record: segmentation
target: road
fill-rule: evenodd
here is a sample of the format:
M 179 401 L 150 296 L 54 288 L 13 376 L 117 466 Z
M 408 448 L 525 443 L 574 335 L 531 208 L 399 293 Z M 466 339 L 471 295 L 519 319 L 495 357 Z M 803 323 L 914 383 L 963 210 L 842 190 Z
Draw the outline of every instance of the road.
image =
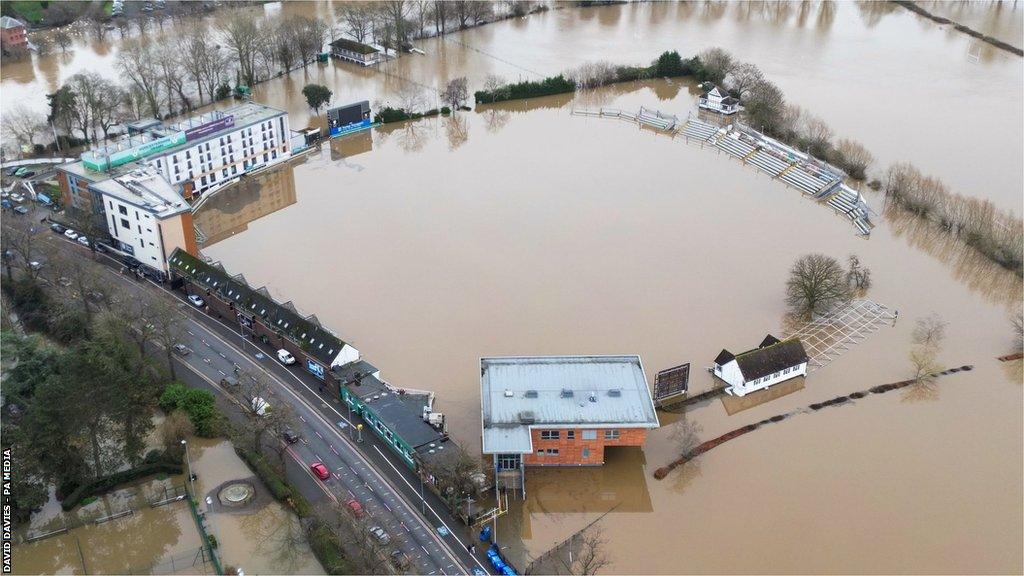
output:
M 97 258 L 104 263 L 111 278 L 129 291 L 158 290 L 179 300 L 179 308 L 187 319 L 183 343 L 194 351 L 179 360 L 195 377 L 221 393 L 228 394 L 217 385 L 223 375 L 232 374 L 236 363 L 244 371 L 265 373 L 272 384 L 270 403 L 288 402 L 303 425 L 298 431 L 303 441 L 288 447 L 288 456 L 296 463 L 288 476 L 313 503 L 326 497 L 333 502 L 356 498 L 366 508 L 368 524 L 382 526 L 392 536 L 392 545 L 406 553 L 412 570 L 426 574 L 466 573 L 473 569 L 493 572 L 484 556 L 467 553 L 465 545 L 471 537 L 432 492 L 423 490 L 416 476 L 394 457 L 373 434 L 366 430 L 361 443 L 354 438 L 352 420 L 340 411 L 340 400 L 320 395 L 314 378 L 297 369 L 290 369 L 273 360 L 269 350 L 262 350 L 253 342 L 185 302 L 183 294 L 167 291 L 161 285 L 120 274 L 120 263 L 100 253 Z M 41 227 L 47 240 L 89 258 L 89 250 Z M 317 461 L 324 463 L 333 473 L 329 480 L 321 482 L 312 475 L 308 465 Z M 306 476 L 296 478 L 295 470 Z

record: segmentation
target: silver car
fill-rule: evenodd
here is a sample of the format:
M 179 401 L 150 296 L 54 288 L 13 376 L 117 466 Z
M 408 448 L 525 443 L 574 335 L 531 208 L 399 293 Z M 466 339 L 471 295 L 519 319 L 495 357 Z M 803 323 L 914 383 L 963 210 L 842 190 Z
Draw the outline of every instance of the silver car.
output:
M 370 533 L 379 543 L 383 545 L 387 545 L 390 541 L 390 537 L 387 532 L 378 526 L 374 526 L 369 528 Z

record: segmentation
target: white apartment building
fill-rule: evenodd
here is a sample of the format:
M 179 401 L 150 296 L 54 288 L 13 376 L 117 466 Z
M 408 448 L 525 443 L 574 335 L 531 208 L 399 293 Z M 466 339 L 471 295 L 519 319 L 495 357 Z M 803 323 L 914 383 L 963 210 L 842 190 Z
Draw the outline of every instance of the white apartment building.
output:
M 177 247 L 194 254 L 197 250 L 190 206 L 179 193 L 154 169 L 141 166 L 130 172 L 88 186 L 102 204 L 108 230 L 117 249 L 130 255 L 139 263 L 167 275 L 168 267 L 167 261 Z
M 186 197 L 198 196 L 217 189 L 236 180 L 243 174 L 276 164 L 290 157 L 289 141 L 290 131 L 287 112 L 256 103 L 250 102 L 221 111 L 214 111 L 174 124 L 164 125 L 163 132 L 184 133 L 185 143 L 146 157 L 143 162 L 153 167 L 169 182 L 180 189 Z

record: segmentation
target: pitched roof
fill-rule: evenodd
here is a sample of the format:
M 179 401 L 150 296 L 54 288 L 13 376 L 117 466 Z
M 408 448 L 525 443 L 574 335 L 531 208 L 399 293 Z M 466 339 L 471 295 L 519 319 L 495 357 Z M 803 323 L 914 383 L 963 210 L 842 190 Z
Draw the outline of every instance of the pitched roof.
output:
M 781 341 L 769 333 L 762 341 L 757 348 L 762 348 L 776 344 Z
M 330 46 L 363 54 L 372 54 L 380 51 L 371 46 L 348 39 L 340 38 L 329 44 Z
M 234 303 L 236 309 L 261 318 L 265 325 L 285 335 L 300 346 L 303 350 L 329 368 L 347 344 L 308 317 L 304 318 L 291 308 L 274 301 L 266 292 L 251 288 L 240 276 L 231 277 L 220 264 L 209 264 L 179 248 L 167 259 L 171 269 L 179 275 L 187 277 L 197 284 L 209 290 L 217 292 L 221 298 Z
M 723 349 L 714 360 L 714 363 L 721 366 L 735 359 L 735 356 L 727 350 Z
M 0 28 L 6 29 L 10 29 L 20 27 L 25 27 L 24 23 L 14 18 L 7 16 L 3 16 L 0 20 Z
M 808 357 L 800 340 L 794 338 L 742 353 L 735 358 L 743 376 L 746 381 L 754 380 L 782 370 L 786 368 L 797 366 L 808 361 Z

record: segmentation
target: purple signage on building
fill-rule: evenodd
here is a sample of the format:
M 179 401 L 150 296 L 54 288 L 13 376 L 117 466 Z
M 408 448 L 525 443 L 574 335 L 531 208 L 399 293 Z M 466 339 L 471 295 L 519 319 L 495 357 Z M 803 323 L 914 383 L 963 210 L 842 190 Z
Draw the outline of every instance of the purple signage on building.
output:
M 229 115 L 185 131 L 186 141 L 190 141 L 207 136 L 215 132 L 234 126 L 234 119 L 233 115 Z

